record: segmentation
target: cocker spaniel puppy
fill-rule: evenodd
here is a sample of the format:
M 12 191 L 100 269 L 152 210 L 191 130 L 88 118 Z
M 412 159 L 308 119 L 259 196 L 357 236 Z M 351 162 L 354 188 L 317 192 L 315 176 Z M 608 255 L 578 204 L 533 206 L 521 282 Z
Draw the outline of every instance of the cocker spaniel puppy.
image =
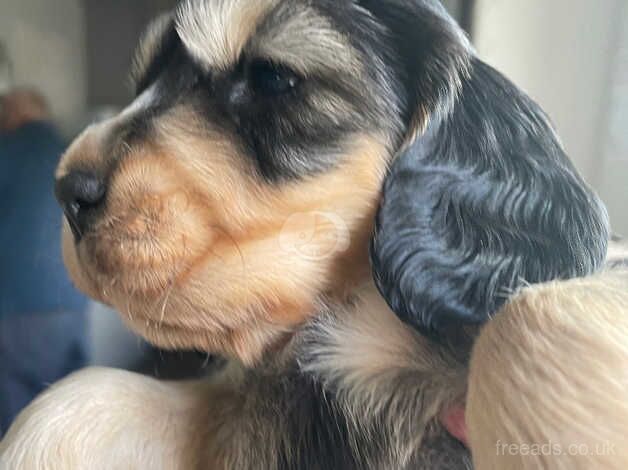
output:
M 465 395 L 469 351 L 478 329 L 521 285 L 590 275 L 603 265 L 609 236 L 605 209 L 573 168 L 544 112 L 509 81 L 478 58 L 461 30 L 436 0 L 184 0 L 175 11 L 156 20 L 140 45 L 135 68 L 137 99 L 115 119 L 88 128 L 69 149 L 57 171 L 57 195 L 66 213 L 64 258 L 75 283 L 89 295 L 117 308 L 132 329 L 162 348 L 191 348 L 225 356 L 229 364 L 205 381 L 174 384 L 111 370 L 89 370 L 57 384 L 22 414 L 0 447 L 0 454 L 9 468 L 30 469 L 380 469 L 470 469 L 469 452 L 440 425 L 443 413 Z M 516 420 L 526 421 L 527 408 L 513 411 Z

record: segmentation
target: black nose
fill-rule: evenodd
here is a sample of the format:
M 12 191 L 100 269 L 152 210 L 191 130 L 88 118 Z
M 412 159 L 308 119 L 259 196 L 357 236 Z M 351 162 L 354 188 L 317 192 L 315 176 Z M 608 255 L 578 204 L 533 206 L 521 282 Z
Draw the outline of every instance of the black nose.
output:
M 106 188 L 104 181 L 92 173 L 81 171 L 72 171 L 57 181 L 55 187 L 55 195 L 62 207 L 77 242 L 81 239 L 89 227 L 89 224 L 93 217 L 95 211 L 104 199 Z

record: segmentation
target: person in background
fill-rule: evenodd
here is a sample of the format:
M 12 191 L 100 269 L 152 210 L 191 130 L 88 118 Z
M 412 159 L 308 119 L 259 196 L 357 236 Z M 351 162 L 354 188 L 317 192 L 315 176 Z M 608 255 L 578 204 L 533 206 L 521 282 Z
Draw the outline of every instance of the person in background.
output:
M 55 201 L 53 191 L 54 171 L 65 145 L 51 122 L 47 103 L 41 95 L 31 90 L 15 90 L 0 98 L 0 438 L 20 410 L 46 387 L 71 372 L 87 364 L 88 357 L 86 308 L 88 302 L 71 284 L 63 266 L 60 242 L 62 215 Z

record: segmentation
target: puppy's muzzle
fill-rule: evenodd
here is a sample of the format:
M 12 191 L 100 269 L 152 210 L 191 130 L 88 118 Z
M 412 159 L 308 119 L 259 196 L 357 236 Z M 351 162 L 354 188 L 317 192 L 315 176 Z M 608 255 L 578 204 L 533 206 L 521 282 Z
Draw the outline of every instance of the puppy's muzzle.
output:
M 72 171 L 56 181 L 55 190 L 55 194 L 63 210 L 74 235 L 75 242 L 79 242 L 83 236 L 89 229 L 91 224 L 95 218 L 97 210 L 104 202 L 106 191 L 106 186 L 104 180 L 93 173 L 82 171 Z

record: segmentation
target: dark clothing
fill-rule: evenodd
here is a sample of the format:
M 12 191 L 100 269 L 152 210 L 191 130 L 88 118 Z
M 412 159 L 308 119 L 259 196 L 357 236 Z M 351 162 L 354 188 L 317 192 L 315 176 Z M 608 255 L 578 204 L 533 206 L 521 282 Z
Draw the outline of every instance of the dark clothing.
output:
M 80 312 L 40 315 L 14 315 L 0 318 L 0 437 L 7 431 L 10 424 L 20 411 L 48 386 L 74 371 L 85 366 L 87 362 L 87 353 L 86 316 Z
M 62 141 L 51 125 L 41 122 L 28 124 L 11 133 L 0 133 L 0 436 L 5 432 L 17 413 L 47 386 L 87 363 L 86 299 L 72 286 L 62 262 L 61 249 L 61 227 L 62 215 L 53 195 L 54 171 L 64 147 Z
M 62 141 L 51 125 L 44 123 L 31 123 L 11 133 L 0 133 L 0 316 L 15 314 L 46 314 L 54 312 L 77 312 L 85 310 L 86 300 L 71 285 L 62 262 L 60 241 L 62 213 L 54 198 L 54 171 L 64 147 Z

